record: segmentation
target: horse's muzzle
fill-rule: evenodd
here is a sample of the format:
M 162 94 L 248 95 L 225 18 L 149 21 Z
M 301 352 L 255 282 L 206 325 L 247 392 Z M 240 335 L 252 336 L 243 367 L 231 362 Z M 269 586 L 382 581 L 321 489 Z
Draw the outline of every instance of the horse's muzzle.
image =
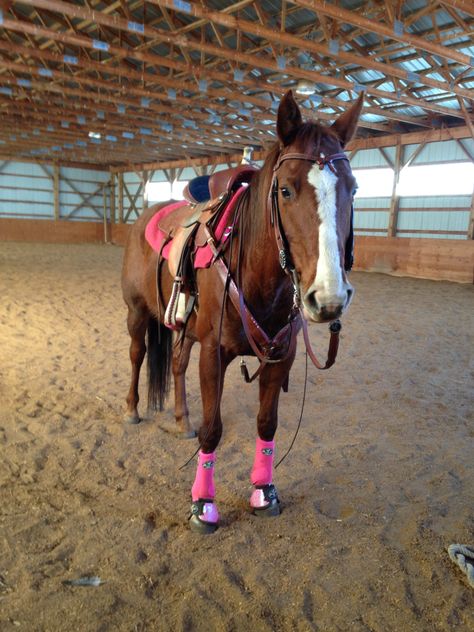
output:
M 307 320 L 320 323 L 329 322 L 339 318 L 348 308 L 353 297 L 354 291 L 353 287 L 348 283 L 344 281 L 343 288 L 336 294 L 329 294 L 322 291 L 315 290 L 312 286 L 305 295 L 303 299 L 303 314 Z

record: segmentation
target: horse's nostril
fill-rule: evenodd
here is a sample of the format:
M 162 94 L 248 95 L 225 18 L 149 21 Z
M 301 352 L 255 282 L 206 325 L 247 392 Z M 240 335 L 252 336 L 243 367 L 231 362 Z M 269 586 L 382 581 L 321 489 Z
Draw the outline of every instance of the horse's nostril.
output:
M 319 306 L 316 297 L 316 292 L 310 292 L 305 298 L 308 307 L 312 310 L 317 311 L 319 310 Z

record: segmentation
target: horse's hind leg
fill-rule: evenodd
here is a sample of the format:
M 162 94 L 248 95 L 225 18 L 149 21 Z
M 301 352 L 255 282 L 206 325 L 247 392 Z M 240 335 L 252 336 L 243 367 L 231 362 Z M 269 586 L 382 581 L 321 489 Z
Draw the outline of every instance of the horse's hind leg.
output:
M 172 368 L 174 380 L 175 392 L 175 416 L 177 425 L 181 435 L 186 438 L 192 438 L 196 437 L 196 433 L 190 424 L 189 419 L 189 411 L 187 406 L 185 376 L 189 361 L 190 355 L 194 340 L 185 336 L 182 344 L 176 345 L 173 351 Z
M 140 371 L 146 351 L 145 336 L 150 315 L 147 307 L 143 304 L 136 303 L 128 306 L 127 326 L 131 338 L 130 349 L 130 359 L 132 367 L 131 382 L 129 391 L 126 399 L 127 405 L 127 409 L 126 418 L 128 422 L 135 424 L 140 422 L 137 406 L 139 401 L 138 387 Z

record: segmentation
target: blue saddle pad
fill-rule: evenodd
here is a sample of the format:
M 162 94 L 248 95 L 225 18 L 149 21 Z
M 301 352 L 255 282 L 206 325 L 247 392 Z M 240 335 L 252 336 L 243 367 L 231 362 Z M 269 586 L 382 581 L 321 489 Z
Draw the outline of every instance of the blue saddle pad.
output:
M 204 175 L 202 176 L 198 176 L 193 179 L 189 182 L 188 188 L 190 193 L 195 200 L 200 203 L 206 201 L 210 199 L 209 183 L 210 175 Z

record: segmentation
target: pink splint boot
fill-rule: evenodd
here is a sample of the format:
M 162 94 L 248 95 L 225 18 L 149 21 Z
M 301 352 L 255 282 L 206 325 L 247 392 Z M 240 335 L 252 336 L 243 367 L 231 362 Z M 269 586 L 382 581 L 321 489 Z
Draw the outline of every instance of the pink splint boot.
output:
M 272 476 L 275 441 L 266 441 L 257 437 L 254 462 L 251 474 L 251 482 L 255 487 L 250 499 L 250 505 L 255 515 L 262 516 L 276 516 L 280 514 L 280 504 L 276 488 L 272 483 Z
M 196 475 L 194 483 L 192 487 L 192 500 L 190 522 L 190 529 L 198 533 L 205 534 L 214 533 L 218 527 L 219 516 L 217 507 L 214 501 L 215 492 L 214 475 L 215 453 L 205 453 L 200 450 L 198 458 L 198 463 Z

